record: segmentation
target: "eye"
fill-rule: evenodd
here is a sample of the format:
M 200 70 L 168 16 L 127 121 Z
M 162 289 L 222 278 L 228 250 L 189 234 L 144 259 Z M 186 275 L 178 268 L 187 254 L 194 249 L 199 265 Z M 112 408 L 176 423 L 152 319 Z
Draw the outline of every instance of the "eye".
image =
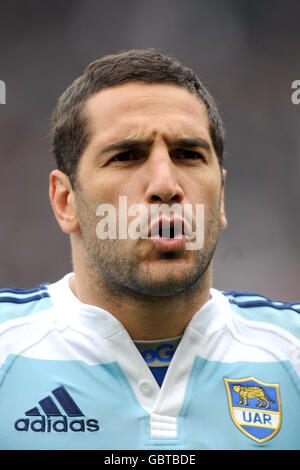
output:
M 199 152 L 190 150 L 180 150 L 175 153 L 174 157 L 178 159 L 190 159 L 195 160 L 200 159 L 204 159 L 204 157 Z
M 136 158 L 131 151 L 128 151 L 120 153 L 114 157 L 109 161 L 113 162 L 119 162 L 128 161 L 136 159 Z

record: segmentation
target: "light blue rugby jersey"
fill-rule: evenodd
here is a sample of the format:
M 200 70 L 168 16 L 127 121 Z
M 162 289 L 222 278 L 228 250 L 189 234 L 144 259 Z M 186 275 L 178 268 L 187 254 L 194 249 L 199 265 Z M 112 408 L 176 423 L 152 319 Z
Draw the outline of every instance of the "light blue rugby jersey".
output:
M 193 316 L 173 357 L 161 387 L 157 383 L 149 368 L 121 323 L 109 313 L 99 308 L 80 303 L 69 288 L 70 273 L 57 283 L 39 286 L 33 290 L 7 289 L 0 291 L 0 449 L 166 449 L 300 449 L 300 368 L 299 321 L 300 303 L 285 303 L 269 300 L 259 295 L 243 292 L 221 292 L 211 288 L 211 299 Z

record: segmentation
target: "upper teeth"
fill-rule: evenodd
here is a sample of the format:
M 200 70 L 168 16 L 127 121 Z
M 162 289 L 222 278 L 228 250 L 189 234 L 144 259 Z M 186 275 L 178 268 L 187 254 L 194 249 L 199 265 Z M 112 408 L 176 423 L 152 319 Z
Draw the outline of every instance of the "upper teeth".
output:
M 181 224 L 181 222 L 177 221 L 177 223 L 166 221 L 160 221 L 159 228 L 159 235 L 165 238 L 174 238 L 176 234 L 181 233 L 182 229 Z

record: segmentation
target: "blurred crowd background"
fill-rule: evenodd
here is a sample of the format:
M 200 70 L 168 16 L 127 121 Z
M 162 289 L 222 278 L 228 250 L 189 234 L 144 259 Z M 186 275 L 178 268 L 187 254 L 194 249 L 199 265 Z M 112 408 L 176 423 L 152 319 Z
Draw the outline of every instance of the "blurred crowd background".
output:
M 83 70 L 87 64 L 103 55 L 131 48 L 155 47 L 176 57 L 186 65 L 194 68 L 217 101 L 225 123 L 226 133 L 226 167 L 228 171 L 226 186 L 226 202 L 229 227 L 221 233 L 214 263 L 214 287 L 224 290 L 243 290 L 259 292 L 270 298 L 288 301 L 300 300 L 300 216 L 299 212 L 300 190 L 300 107 L 291 102 L 292 82 L 300 78 L 300 4 L 297 0 L 52 0 L 12 0 L 0 3 L 0 79 L 5 81 L 7 90 L 6 105 L 0 105 L 0 287 L 32 287 L 42 282 L 53 282 L 72 269 L 68 236 L 61 232 L 52 213 L 48 197 L 48 174 L 55 166 L 50 147 L 49 128 L 50 116 L 59 95 Z

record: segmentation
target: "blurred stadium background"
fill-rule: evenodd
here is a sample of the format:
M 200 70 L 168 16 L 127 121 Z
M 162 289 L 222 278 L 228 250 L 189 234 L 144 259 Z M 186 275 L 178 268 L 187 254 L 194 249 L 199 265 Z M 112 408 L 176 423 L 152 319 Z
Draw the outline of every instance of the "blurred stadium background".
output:
M 174 56 L 197 71 L 200 77 L 215 97 L 225 121 L 226 133 L 226 165 L 228 176 L 226 187 L 226 201 L 229 227 L 221 233 L 214 264 L 214 286 L 220 289 L 257 291 L 271 298 L 289 301 L 300 299 L 300 251 L 299 246 L 300 224 L 299 206 L 300 196 L 300 107 L 291 103 L 291 82 L 300 78 L 300 5 L 298 0 L 184 0 L 53 0 L 49 1 L 27 0 L 11 0 L 0 4 L 0 79 L 7 83 L 7 105 L 0 105 L 0 287 L 32 287 L 44 281 L 53 282 L 72 268 L 68 237 L 61 232 L 53 216 L 48 198 L 48 174 L 55 166 L 50 150 L 49 127 L 50 116 L 57 98 L 89 62 L 103 55 L 130 48 L 155 47 Z

